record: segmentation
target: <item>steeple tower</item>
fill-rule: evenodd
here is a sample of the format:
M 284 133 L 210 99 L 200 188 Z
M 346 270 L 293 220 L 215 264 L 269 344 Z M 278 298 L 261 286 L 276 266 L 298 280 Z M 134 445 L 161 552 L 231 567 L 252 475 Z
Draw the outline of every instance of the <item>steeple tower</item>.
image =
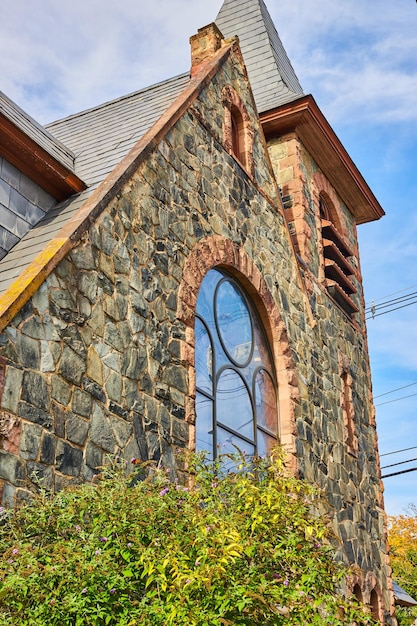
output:
M 265 112 L 304 96 L 303 91 L 263 0 L 225 0 L 216 19 L 216 23 L 223 35 L 227 38 L 238 35 L 240 43 L 259 114 Z

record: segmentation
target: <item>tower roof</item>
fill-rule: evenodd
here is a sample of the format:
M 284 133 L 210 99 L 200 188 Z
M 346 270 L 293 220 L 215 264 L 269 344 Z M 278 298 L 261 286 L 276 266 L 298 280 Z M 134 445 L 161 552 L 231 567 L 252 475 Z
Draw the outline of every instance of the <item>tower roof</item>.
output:
M 216 19 L 217 26 L 226 38 L 238 36 L 259 113 L 265 112 L 281 105 L 292 101 L 304 95 L 301 86 L 281 41 L 269 13 L 263 0 L 225 0 Z

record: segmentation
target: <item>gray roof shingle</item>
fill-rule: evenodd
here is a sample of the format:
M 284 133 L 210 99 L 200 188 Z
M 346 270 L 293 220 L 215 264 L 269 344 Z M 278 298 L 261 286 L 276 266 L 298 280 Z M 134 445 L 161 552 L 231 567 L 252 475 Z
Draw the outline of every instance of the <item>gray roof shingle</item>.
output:
M 260 113 L 267 111 L 303 96 L 303 91 L 263 0 L 225 0 L 216 19 L 216 23 L 223 35 L 227 38 L 237 35 L 239 39 L 257 107 Z
M 17 107 L 11 107 L 7 98 L 0 99 L 1 110 L 7 115 L 14 115 L 19 126 L 26 129 L 28 134 L 55 154 L 56 158 L 67 164 L 71 161 L 75 174 L 88 185 L 87 189 L 52 208 L 41 221 L 18 242 L 0 262 L 0 294 L 4 292 L 45 247 L 120 162 L 129 151 L 163 114 L 183 90 L 190 78 L 187 73 L 52 123 L 43 128 Z M 263 0 L 225 0 L 216 20 L 218 27 L 226 38 L 238 35 L 258 110 L 263 112 L 304 95 Z
M 45 217 L 20 240 L 0 262 L 0 293 L 4 292 L 10 285 L 53 238 L 136 143 L 153 125 L 182 91 L 190 79 L 187 73 L 56 122 L 47 126 L 47 131 L 75 153 L 75 173 L 87 183 L 88 189 L 60 203 L 50 210 Z
M 167 109 L 189 80 L 189 73 L 173 78 L 66 118 L 47 125 L 46 129 L 75 153 L 75 173 L 90 186 L 98 184 L 116 166 L 132 147 Z
M 74 156 L 67 146 L 63 144 L 7 97 L 4 93 L 0 91 L 0 113 L 32 140 L 56 160 L 73 172 Z

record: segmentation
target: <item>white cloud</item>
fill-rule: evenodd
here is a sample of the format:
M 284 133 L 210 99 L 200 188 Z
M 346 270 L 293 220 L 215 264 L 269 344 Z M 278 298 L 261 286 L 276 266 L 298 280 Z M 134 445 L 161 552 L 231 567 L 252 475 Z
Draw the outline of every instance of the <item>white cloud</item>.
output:
M 272 2 L 272 12 L 279 31 L 304 89 L 313 93 L 332 123 L 344 124 L 346 119 L 354 119 L 356 123 L 361 122 L 383 123 L 397 121 L 417 120 L 417 31 L 416 27 L 417 9 L 415 3 L 408 1 L 399 2 L 364 0 L 346 0 L 342 3 L 329 0 L 319 0 L 313 3 L 308 0 L 295 0 L 288 6 Z
M 41 121 L 73 112 L 148 85 L 187 70 L 189 65 L 188 38 L 201 26 L 214 20 L 221 5 L 221 0 L 160 0 L 157 11 L 152 3 L 141 0 L 74 0 L 70 4 L 48 0 L 38 3 L 28 0 L 3 0 L 0 30 L 0 72 L 2 90 Z M 346 0 L 342 3 L 331 0 L 297 0 L 285 5 L 277 0 L 267 0 L 267 5 L 305 90 L 313 92 L 331 122 L 341 123 L 346 117 L 385 122 L 415 118 L 417 114 L 417 57 L 416 6 L 410 1 Z

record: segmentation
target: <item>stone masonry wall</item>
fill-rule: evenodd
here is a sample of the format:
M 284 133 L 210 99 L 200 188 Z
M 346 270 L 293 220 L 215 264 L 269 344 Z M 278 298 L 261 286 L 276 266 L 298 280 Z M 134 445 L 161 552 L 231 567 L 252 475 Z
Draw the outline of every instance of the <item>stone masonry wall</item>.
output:
M 144 163 L 67 257 L 60 263 L 0 337 L 0 354 L 4 380 L 1 402 L 0 477 L 3 481 L 3 504 L 25 496 L 32 482 L 39 480 L 49 489 L 60 489 L 67 484 L 91 479 L 108 454 L 159 460 L 176 471 L 175 450 L 190 446 L 194 416 L 189 400 L 193 393 L 193 365 L 183 356 L 193 349 L 193 329 L 180 314 L 179 293 L 198 292 L 198 282 L 184 284 L 188 259 L 199 242 L 218 236 L 244 252 L 262 277 L 288 339 L 299 395 L 292 397 L 292 416 L 281 415 L 281 422 L 293 419 L 300 475 L 324 488 L 337 535 L 345 544 L 340 553 L 376 577 L 388 608 L 383 522 L 368 364 L 365 340 L 316 284 L 308 293 L 298 270 L 283 216 L 274 202 L 275 188 L 260 130 L 255 131 L 254 153 L 255 171 L 253 180 L 223 148 L 223 109 L 220 90 L 228 83 L 238 90 L 249 111 L 254 112 L 240 64 L 230 60 Z M 359 448 L 357 458 L 350 457 L 345 450 L 341 401 L 341 362 L 347 362 L 353 381 L 353 399 Z M 13 431 L 13 446 L 6 434 Z
M 375 585 L 385 607 L 389 607 L 393 597 L 383 593 L 386 577 L 391 575 L 386 551 L 386 529 L 379 461 L 375 417 L 372 402 L 372 389 L 366 335 L 364 331 L 364 303 L 355 220 L 296 136 L 290 134 L 268 144 L 271 161 L 286 198 L 287 214 L 298 252 L 303 260 L 303 275 L 315 324 L 310 354 L 305 353 L 302 368 L 307 386 L 302 404 L 302 417 L 298 422 L 297 452 L 301 475 L 309 481 L 313 481 L 325 489 L 336 533 L 343 542 L 343 549 L 349 562 L 357 564 L 366 573 L 359 582 L 363 589 L 365 601 L 369 600 L 371 590 Z M 352 261 L 357 273 L 353 279 L 357 292 L 353 297 L 360 310 L 352 323 L 332 300 L 323 285 L 322 254 L 319 214 L 319 195 L 322 190 L 327 193 L 338 213 L 338 228 L 356 254 Z M 347 373 L 352 382 L 351 405 L 354 433 L 357 438 L 357 450 L 353 451 L 346 445 L 347 432 L 343 417 L 343 372 Z M 384 618 L 390 623 L 389 612 Z

